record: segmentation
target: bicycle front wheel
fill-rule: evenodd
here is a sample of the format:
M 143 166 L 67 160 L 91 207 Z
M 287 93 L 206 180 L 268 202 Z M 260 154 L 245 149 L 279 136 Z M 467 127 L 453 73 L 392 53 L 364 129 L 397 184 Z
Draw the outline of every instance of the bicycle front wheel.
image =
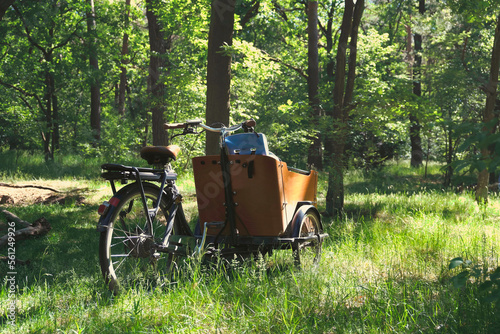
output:
M 121 189 L 116 195 L 120 200 L 105 231 L 101 232 L 99 250 L 101 271 L 111 291 L 118 293 L 121 289 L 138 285 L 154 285 L 161 284 L 169 259 L 167 254 L 157 252 L 155 245 L 160 244 L 165 234 L 172 198 L 164 192 L 158 212 L 149 225 L 147 218 L 148 212 L 145 210 L 139 186 L 138 184 L 132 184 Z M 160 192 L 159 186 L 148 183 L 143 183 L 147 207 L 150 211 L 156 206 Z
M 320 218 L 315 210 L 308 209 L 300 222 L 300 228 L 298 237 L 313 237 L 312 239 L 306 242 L 300 242 L 296 241 L 292 245 L 295 267 L 303 269 L 310 269 L 316 267 L 319 263 L 321 256 L 321 251 L 322 243 L 321 239 L 315 237 L 322 233 Z

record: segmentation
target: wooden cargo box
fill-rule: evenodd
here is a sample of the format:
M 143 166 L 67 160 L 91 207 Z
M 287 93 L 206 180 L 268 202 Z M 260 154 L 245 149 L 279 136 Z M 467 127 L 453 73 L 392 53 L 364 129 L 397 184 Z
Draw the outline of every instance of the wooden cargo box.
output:
M 288 236 L 287 226 L 292 219 L 298 203 L 305 201 L 311 202 L 316 205 L 318 174 L 314 171 L 306 173 L 289 170 L 286 164 L 273 156 L 261 155 L 229 155 L 231 180 L 234 196 L 237 229 L 240 236 Z M 224 187 L 219 156 L 203 156 L 193 158 L 193 168 L 195 181 L 197 201 L 201 226 L 206 222 L 225 222 L 225 208 Z M 212 228 L 208 231 L 208 235 L 216 235 L 221 231 L 217 228 Z M 227 228 L 220 234 L 225 235 L 230 234 Z

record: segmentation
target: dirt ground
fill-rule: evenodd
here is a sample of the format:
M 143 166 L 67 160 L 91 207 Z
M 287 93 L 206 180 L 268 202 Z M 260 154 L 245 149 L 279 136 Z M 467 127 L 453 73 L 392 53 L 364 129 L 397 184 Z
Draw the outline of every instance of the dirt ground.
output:
M 83 190 L 79 185 L 70 181 L 52 181 L 48 182 L 44 181 L 31 181 L 29 182 L 25 182 L 12 184 L 8 183 L 0 183 L 0 205 L 8 205 L 23 206 L 41 203 L 47 204 L 56 203 L 64 204 L 68 200 L 74 201 L 76 203 L 81 203 L 84 201 Z

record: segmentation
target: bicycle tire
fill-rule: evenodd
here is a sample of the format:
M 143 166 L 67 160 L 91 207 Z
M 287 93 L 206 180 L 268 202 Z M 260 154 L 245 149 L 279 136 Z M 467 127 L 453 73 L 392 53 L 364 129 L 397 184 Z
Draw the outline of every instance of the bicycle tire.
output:
M 310 241 L 301 243 L 296 241 L 292 245 L 295 267 L 302 269 L 309 269 L 317 267 L 321 259 L 322 243 L 321 239 L 315 239 Z M 322 232 L 320 218 L 315 210 L 308 209 L 300 222 L 300 228 L 298 237 L 309 237 L 321 234 Z
M 167 266 L 172 260 L 169 254 L 154 252 L 153 243 L 160 243 L 164 236 L 170 208 L 172 203 L 172 199 L 168 192 L 163 194 L 161 204 L 157 214 L 152 223 L 152 232 L 147 231 L 147 218 L 141 198 L 140 188 L 138 184 L 131 184 L 119 190 L 115 196 L 121 199 L 113 212 L 106 230 L 100 233 L 99 252 L 101 271 L 110 290 L 116 294 L 123 288 L 141 285 L 154 285 L 161 284 L 167 276 Z M 158 186 L 144 182 L 143 186 L 149 209 L 153 208 L 158 199 L 160 190 Z M 175 223 L 171 233 L 175 234 Z

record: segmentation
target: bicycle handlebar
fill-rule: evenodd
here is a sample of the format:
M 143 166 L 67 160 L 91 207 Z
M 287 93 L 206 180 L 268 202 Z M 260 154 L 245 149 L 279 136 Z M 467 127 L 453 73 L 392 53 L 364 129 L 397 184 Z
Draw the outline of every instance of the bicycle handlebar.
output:
M 172 129 L 184 128 L 187 126 L 194 126 L 199 125 L 203 122 L 200 120 L 189 120 L 184 123 L 170 123 L 172 124 L 165 123 L 163 128 L 167 130 Z
M 173 129 L 184 128 L 185 127 L 185 123 L 171 123 L 169 124 L 165 123 L 164 125 L 164 129 L 169 130 L 169 129 Z
M 208 126 L 203 124 L 201 120 L 189 120 L 184 123 L 178 123 L 164 124 L 164 129 L 168 130 L 171 129 L 176 129 L 187 128 L 190 126 L 199 126 L 208 131 L 215 132 L 233 132 L 238 130 L 242 128 L 251 128 L 255 127 L 256 123 L 255 119 L 251 119 L 241 123 L 227 128 L 223 127 L 217 128 Z

